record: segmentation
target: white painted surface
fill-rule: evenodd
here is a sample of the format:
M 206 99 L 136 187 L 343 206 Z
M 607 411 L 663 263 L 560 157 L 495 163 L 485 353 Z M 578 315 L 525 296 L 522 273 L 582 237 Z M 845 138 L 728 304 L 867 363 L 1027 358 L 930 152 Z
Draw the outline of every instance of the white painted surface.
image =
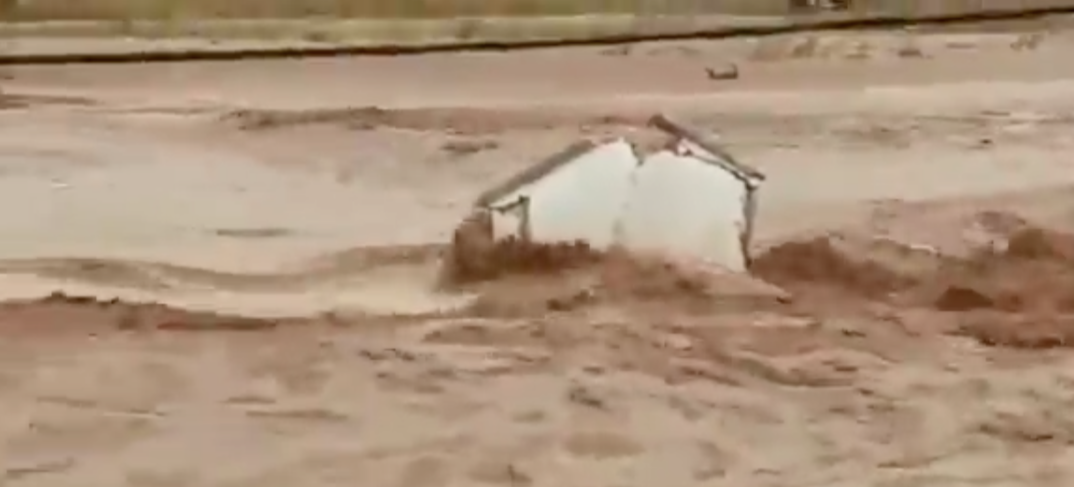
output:
M 561 166 L 551 173 L 520 188 L 494 203 L 493 209 L 504 208 L 509 211 L 494 211 L 494 235 L 498 238 L 521 233 L 521 212 L 526 209 L 524 205 L 514 205 L 520 197 L 529 197 L 530 202 L 528 206 L 531 237 L 536 241 L 551 242 L 585 241 L 596 248 L 606 248 L 613 243 L 613 229 L 625 203 L 631 184 L 631 175 L 639 163 L 629 142 L 620 139 L 597 147 L 571 162 Z
M 669 151 L 661 151 L 647 157 L 643 165 L 636 171 L 631 195 L 620 219 L 621 244 L 636 252 L 664 254 L 669 257 L 696 260 L 718 265 L 734 271 L 745 271 L 746 263 L 741 241 L 746 222 L 745 205 L 748 190 L 745 183 L 726 170 L 691 156 L 681 156 Z
M 521 237 L 525 213 L 529 205 L 510 205 L 508 206 L 494 206 L 494 211 L 492 211 L 493 233 L 495 240 L 503 240 L 509 237 Z
M 617 243 L 632 251 L 711 263 L 735 271 L 745 271 L 746 264 L 742 238 L 746 223 L 745 207 L 748 191 L 747 184 L 726 169 L 688 154 L 701 153 L 705 157 L 714 157 L 693 144 L 680 142 L 679 153 L 663 151 L 647 156 L 644 164 L 639 164 L 631 145 L 623 139 L 600 146 L 502 198 L 492 205 L 495 238 L 521 237 L 527 213 L 531 240 L 543 243 L 584 241 L 601 251 Z M 528 203 L 519 204 L 522 198 L 528 198 Z

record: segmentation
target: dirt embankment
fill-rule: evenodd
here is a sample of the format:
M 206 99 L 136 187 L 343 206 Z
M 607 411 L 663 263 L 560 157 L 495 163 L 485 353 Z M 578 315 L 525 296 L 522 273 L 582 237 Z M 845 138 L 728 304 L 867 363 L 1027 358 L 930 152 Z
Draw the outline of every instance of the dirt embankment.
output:
M 777 2 L 758 9 L 743 4 L 715 15 L 691 5 L 644 7 L 645 15 L 637 16 L 637 4 L 619 8 L 572 8 L 569 16 L 548 13 L 550 5 L 536 5 L 535 11 L 520 15 L 502 11 L 452 15 L 450 7 L 431 18 L 421 13 L 427 5 L 385 16 L 369 15 L 346 19 L 358 12 L 352 7 L 327 15 L 332 21 L 300 19 L 310 14 L 303 5 L 301 15 L 281 14 L 274 21 L 256 17 L 272 10 L 240 8 L 223 16 L 213 8 L 196 8 L 191 12 L 178 12 L 170 5 L 164 21 L 154 7 L 149 12 L 102 6 L 51 6 L 29 5 L 18 10 L 19 17 L 47 20 L 0 25 L 0 37 L 81 38 L 84 45 L 73 50 L 41 52 L 18 50 L 0 55 L 0 64 L 140 63 L 357 56 L 393 56 L 442 52 L 499 51 L 585 46 L 621 46 L 640 42 L 768 36 L 790 33 L 887 28 L 913 28 L 1005 22 L 1034 22 L 1046 16 L 1074 13 L 1074 5 L 1067 0 L 965 5 L 959 2 L 929 2 L 908 9 L 905 5 L 867 4 L 854 10 L 821 15 L 786 15 L 784 2 Z M 154 39 L 130 45 L 130 38 Z M 176 23 L 175 18 L 200 18 L 196 20 Z M 75 22 L 62 22 L 74 12 Z M 283 1 L 284 12 L 294 3 Z

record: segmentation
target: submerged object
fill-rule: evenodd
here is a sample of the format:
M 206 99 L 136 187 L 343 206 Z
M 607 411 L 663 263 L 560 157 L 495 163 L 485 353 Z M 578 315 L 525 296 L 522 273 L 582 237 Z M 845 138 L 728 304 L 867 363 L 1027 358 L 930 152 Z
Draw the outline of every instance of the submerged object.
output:
M 612 250 L 717 266 L 731 272 L 746 272 L 749 261 L 749 248 L 757 205 L 757 190 L 765 177 L 760 172 L 739 162 L 712 137 L 660 114 L 652 118 L 649 124 L 669 137 L 661 150 L 640 155 L 633 144 L 623 137 L 598 140 L 583 140 L 568 147 L 480 194 L 470 214 L 456 229 L 446 267 L 450 278 L 456 281 L 490 279 L 506 269 L 521 267 L 538 269 L 592 260 Z

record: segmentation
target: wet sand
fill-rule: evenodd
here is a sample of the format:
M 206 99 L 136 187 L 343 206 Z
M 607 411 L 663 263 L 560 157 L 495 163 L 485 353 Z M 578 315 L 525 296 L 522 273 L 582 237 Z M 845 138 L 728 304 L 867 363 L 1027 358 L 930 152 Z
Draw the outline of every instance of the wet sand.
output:
M 1069 62 L 1070 33 L 1019 34 L 850 34 L 592 49 L 374 59 L 4 69 L 6 105 L 0 112 L 0 298 L 0 403 L 0 484 L 175 486 L 396 485 L 814 485 L 835 486 L 1066 485 L 1074 476 L 1071 380 L 1070 237 L 1074 178 L 1065 154 L 1073 146 L 1074 68 Z M 777 296 L 741 282 L 713 282 L 684 270 L 611 265 L 581 275 L 516 278 L 451 295 L 433 289 L 439 248 L 479 191 L 580 136 L 612 133 L 645 134 L 644 119 L 658 109 L 718 132 L 738 155 L 767 173 L 759 220 L 757 277 L 784 290 Z M 704 68 L 736 63 L 743 75 L 737 80 L 710 80 Z

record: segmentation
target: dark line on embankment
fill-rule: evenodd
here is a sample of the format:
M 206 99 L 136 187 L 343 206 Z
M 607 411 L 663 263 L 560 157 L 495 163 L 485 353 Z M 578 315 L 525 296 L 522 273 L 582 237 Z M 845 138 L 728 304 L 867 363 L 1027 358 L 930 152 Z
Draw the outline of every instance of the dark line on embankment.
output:
M 914 16 L 877 14 L 865 16 L 827 16 L 816 19 L 790 19 L 770 25 L 712 27 L 700 29 L 657 33 L 632 33 L 612 34 L 589 37 L 522 40 L 451 41 L 419 44 L 385 44 L 358 46 L 296 47 L 229 49 L 192 49 L 149 51 L 142 52 L 17 54 L 0 54 L 0 65 L 33 65 L 135 63 L 210 61 L 360 56 L 398 56 L 453 52 L 510 51 L 562 47 L 605 46 L 654 41 L 717 39 L 740 37 L 754 37 L 814 31 L 852 30 L 970 23 L 1027 19 L 1060 14 L 1074 14 L 1074 4 L 1063 6 L 989 10 L 973 12 Z

